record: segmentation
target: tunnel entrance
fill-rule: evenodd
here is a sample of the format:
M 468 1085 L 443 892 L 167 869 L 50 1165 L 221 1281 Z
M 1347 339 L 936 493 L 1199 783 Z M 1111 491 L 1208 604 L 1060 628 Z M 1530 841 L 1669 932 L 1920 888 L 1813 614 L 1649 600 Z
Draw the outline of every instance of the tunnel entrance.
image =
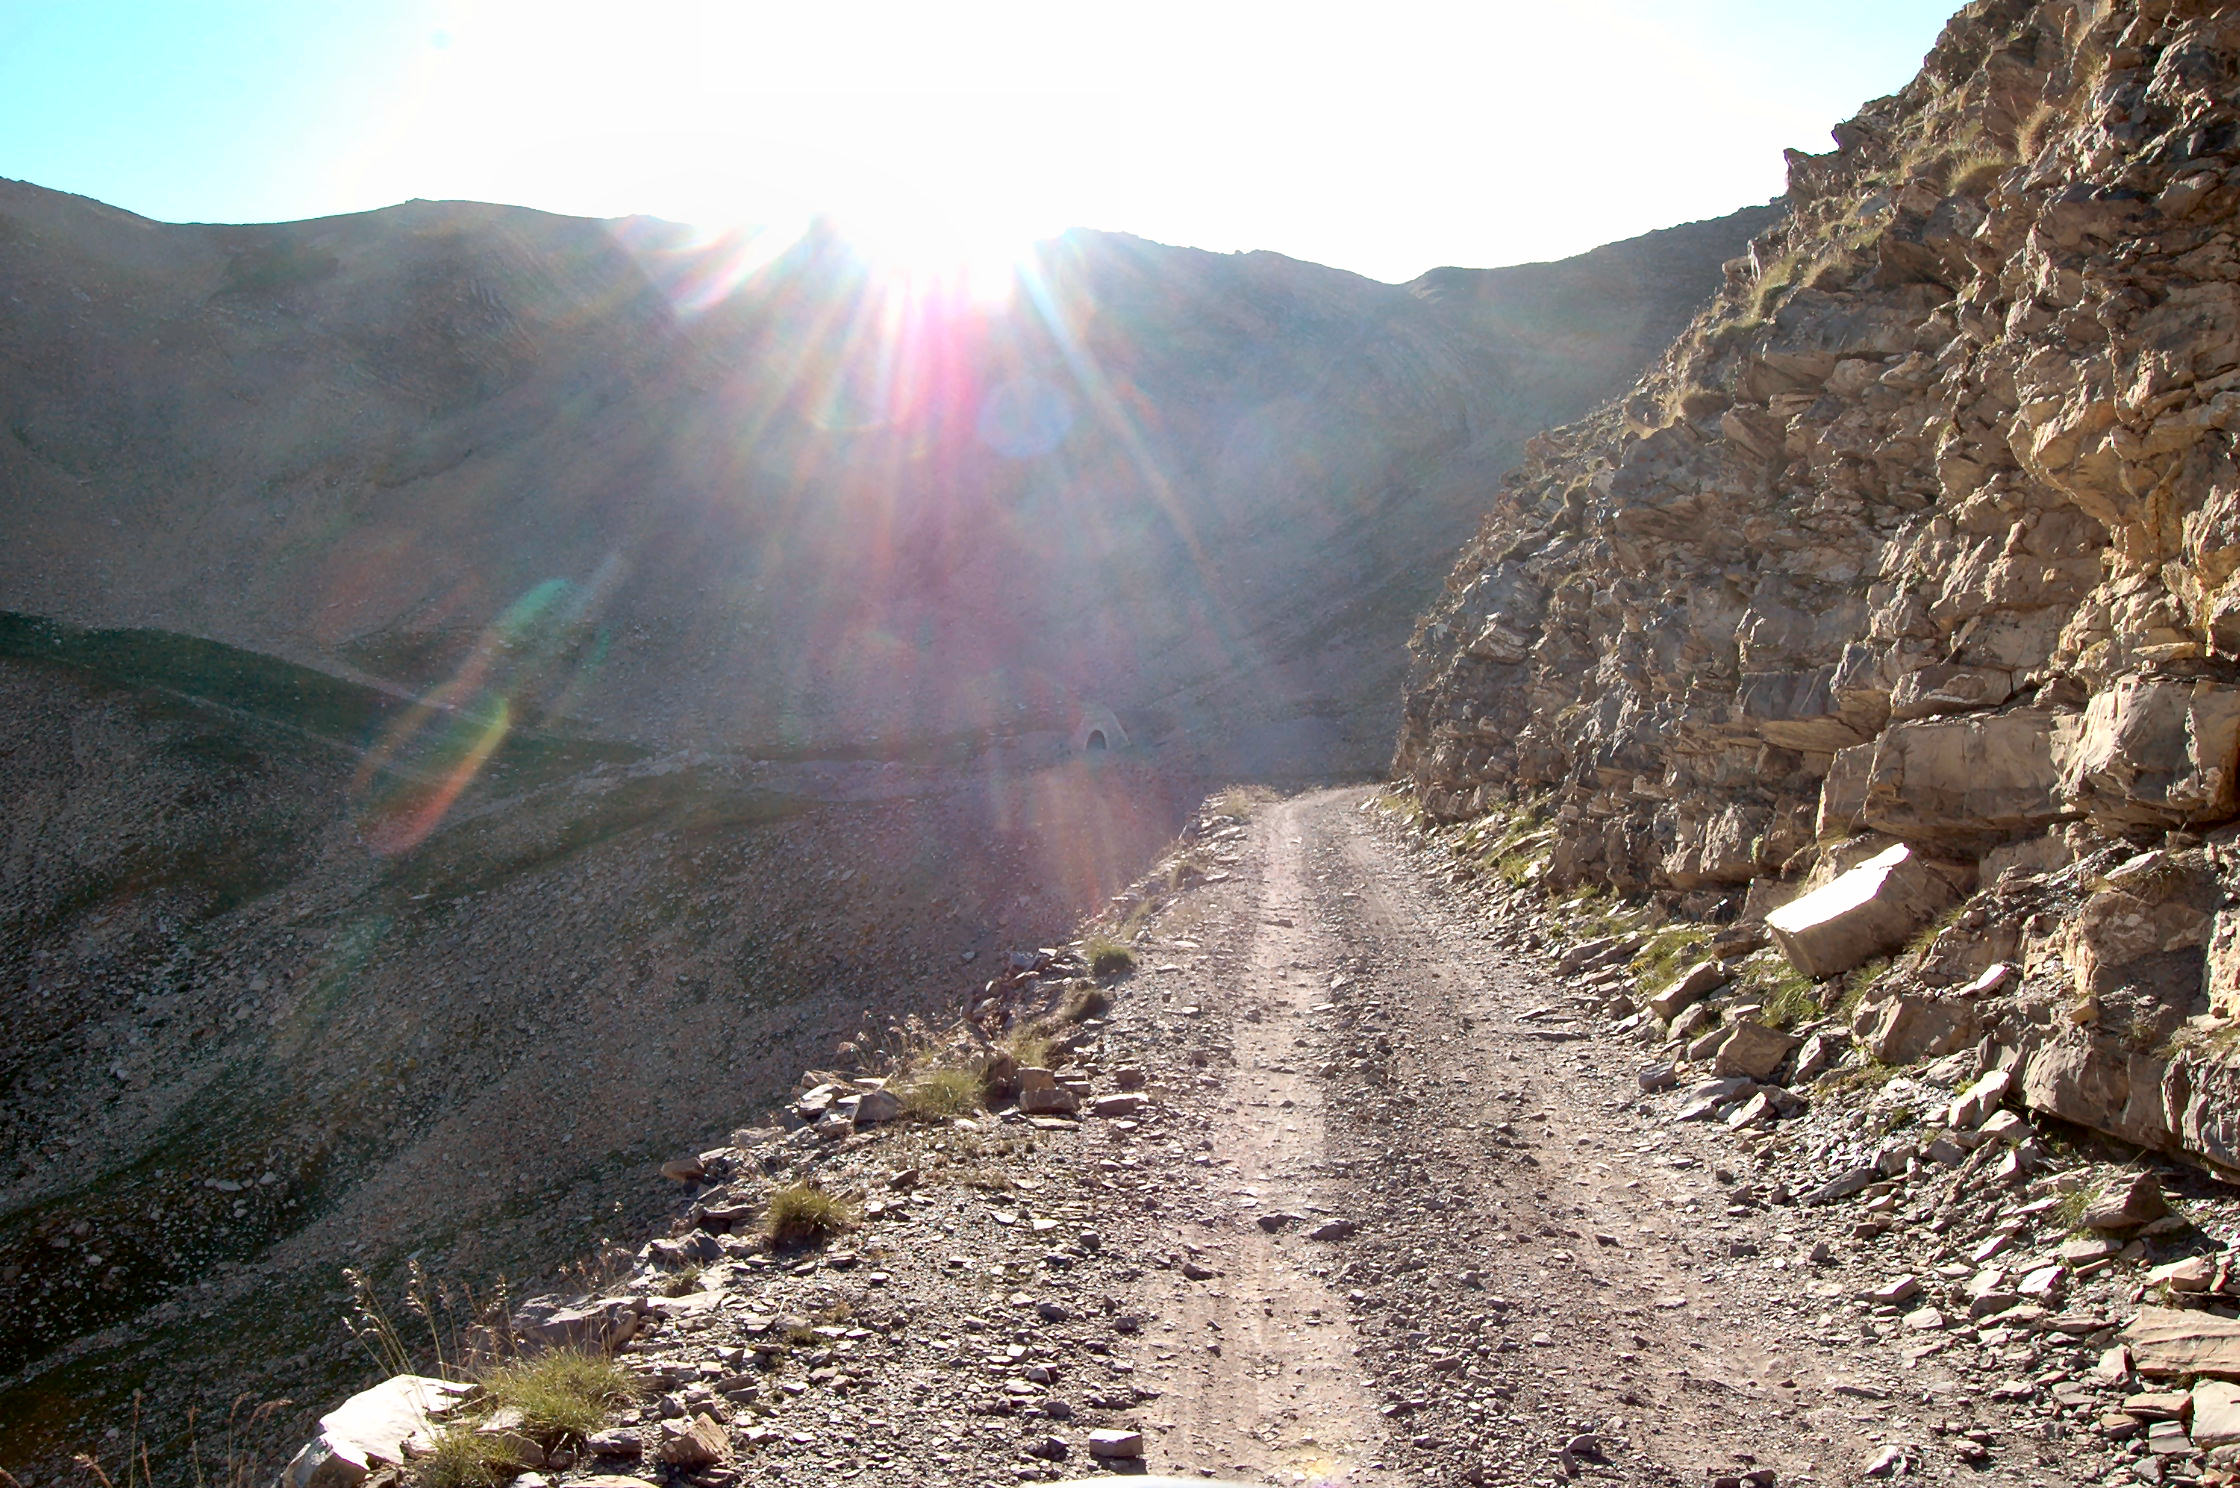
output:
M 1070 731 L 1070 745 L 1075 753 L 1118 753 L 1132 747 L 1128 731 L 1109 707 L 1096 702 L 1083 702 L 1075 708 Z

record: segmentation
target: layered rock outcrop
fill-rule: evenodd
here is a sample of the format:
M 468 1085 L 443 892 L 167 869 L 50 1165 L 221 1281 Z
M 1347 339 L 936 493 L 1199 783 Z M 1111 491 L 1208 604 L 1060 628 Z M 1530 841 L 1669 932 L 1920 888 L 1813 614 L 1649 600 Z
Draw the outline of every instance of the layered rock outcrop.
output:
M 1547 881 L 1657 895 L 1708 918 L 1754 917 L 1896 842 L 1976 887 L 1978 902 L 1867 992 L 1872 1022 L 1900 996 L 1950 997 L 2010 959 L 2021 970 L 1978 991 L 1981 1035 L 2025 1064 L 2033 1104 L 2135 1139 L 2233 1161 L 2210 991 L 2226 986 L 2240 726 L 2240 254 L 2240 13 L 2182 0 L 2063 4 L 1984 0 L 1953 19 L 1912 84 L 1836 129 L 1834 152 L 1790 157 L 1789 216 L 1728 265 L 1726 288 L 1625 400 L 1534 443 L 1412 641 L 1413 677 L 1396 759 L 1432 817 L 1449 821 L 1532 800 L 1558 827 Z M 1844 964 L 1801 968 L 1823 977 L 1900 938 L 1880 931 Z

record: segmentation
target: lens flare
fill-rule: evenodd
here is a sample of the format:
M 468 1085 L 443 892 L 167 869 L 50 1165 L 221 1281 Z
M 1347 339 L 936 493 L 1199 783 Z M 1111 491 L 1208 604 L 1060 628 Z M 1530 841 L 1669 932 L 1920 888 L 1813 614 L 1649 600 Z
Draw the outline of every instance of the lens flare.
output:
M 537 713 L 578 691 L 606 654 L 605 636 L 591 627 L 591 607 L 614 581 L 611 564 L 585 585 L 552 578 L 535 585 L 490 622 L 453 676 L 404 712 L 362 759 L 352 785 L 360 834 L 372 852 L 388 858 L 418 846 L 438 828 L 519 724 L 525 702 Z
M 361 826 L 362 835 L 376 853 L 389 857 L 419 844 L 437 827 L 506 737 L 512 725 L 512 707 L 502 696 L 485 705 L 479 717 L 463 716 L 449 721 L 443 751 L 448 763 L 436 777 L 383 803 Z
M 807 217 L 790 217 L 773 221 L 710 227 L 689 226 L 647 218 L 624 219 L 609 226 L 614 240 L 632 255 L 681 319 L 694 319 L 727 302 L 802 242 L 813 226 Z

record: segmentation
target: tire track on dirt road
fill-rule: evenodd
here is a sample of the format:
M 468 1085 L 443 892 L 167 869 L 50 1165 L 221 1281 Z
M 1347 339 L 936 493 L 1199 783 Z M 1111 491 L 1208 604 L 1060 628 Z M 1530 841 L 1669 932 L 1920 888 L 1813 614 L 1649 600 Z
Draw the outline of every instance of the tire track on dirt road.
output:
M 1659 1122 L 1636 1097 L 1637 1049 L 1587 1036 L 1540 968 L 1504 953 L 1436 900 L 1354 788 L 1278 801 L 1254 821 L 1226 908 L 1198 929 L 1208 951 L 1166 987 L 1230 1023 L 1235 1058 L 1212 1112 L 1205 1200 L 1169 1225 L 1167 1243 L 1215 1275 L 1167 1272 L 1164 1305 L 1182 1346 L 1218 1346 L 1175 1374 L 1155 1414 L 1171 1465 L 1293 1481 L 1543 1483 L 1574 1476 L 1626 1483 L 1700 1482 L 1706 1473 L 1771 1470 L 1780 1481 L 1847 1476 L 1905 1416 L 1906 1404 L 1843 1389 L 1851 1361 L 1843 1336 L 1815 1330 L 1801 1256 L 1815 1239 L 1800 1211 L 1772 1208 L 1741 1173 L 1738 1153 L 1701 1128 Z M 1307 1240 L 1304 1232 L 1335 1216 L 1360 1227 L 1342 1242 Z M 1925 1366 L 1925 1400 L 1952 1384 Z

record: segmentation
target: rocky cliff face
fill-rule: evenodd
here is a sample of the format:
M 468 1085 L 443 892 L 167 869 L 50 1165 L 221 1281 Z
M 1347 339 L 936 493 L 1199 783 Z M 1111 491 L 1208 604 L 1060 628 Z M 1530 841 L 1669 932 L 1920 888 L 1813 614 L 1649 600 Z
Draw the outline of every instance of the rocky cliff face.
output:
M 2034 1104 L 2137 1140 L 2237 1163 L 2225 1073 L 2200 1051 L 2222 1040 L 2240 723 L 2240 514 L 2240 264 L 2232 224 L 2240 199 L 2240 16 L 2206 3 L 2036 4 L 1991 0 L 1956 16 L 1912 85 L 1838 128 L 1833 153 L 1791 156 L 1789 215 L 1731 263 L 1720 296 L 1620 404 L 1535 442 L 1418 632 L 1398 762 L 1434 816 L 1453 820 L 1528 798 L 1552 812 L 1546 881 L 1652 894 L 1698 914 L 1746 920 L 1899 842 L 1918 865 L 1903 931 L 1866 936 L 1842 967 L 1931 929 L 1866 995 L 1860 1032 L 1880 1058 L 1986 1043 L 2001 1061 L 2026 1061 Z M 1977 885 L 1981 896 L 1938 929 L 1926 919 Z

